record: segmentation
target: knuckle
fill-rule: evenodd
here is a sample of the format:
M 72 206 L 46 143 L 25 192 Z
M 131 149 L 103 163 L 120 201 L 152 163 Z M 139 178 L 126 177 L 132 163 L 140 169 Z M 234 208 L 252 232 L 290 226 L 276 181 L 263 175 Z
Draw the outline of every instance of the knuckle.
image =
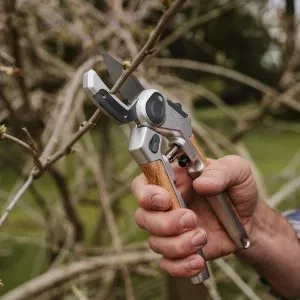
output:
M 161 231 L 164 236 L 173 236 L 181 233 L 182 227 L 181 223 L 180 222 L 180 215 L 181 217 L 183 213 L 178 210 L 180 209 L 175 209 L 177 210 L 173 210 L 166 212 L 164 212 L 164 219 L 163 217 L 160 223 L 161 227 Z
M 152 201 L 151 190 L 150 192 L 148 188 L 144 188 L 146 189 L 139 190 L 136 194 L 137 199 L 140 206 L 145 209 L 149 210 L 153 209 Z
M 168 260 L 164 258 L 162 258 L 160 262 L 160 268 L 164 271 L 168 273 L 172 276 L 177 277 L 185 277 L 189 275 L 189 271 L 186 267 L 184 263 L 176 261 Z
M 252 177 L 252 173 L 251 166 L 249 162 L 249 161 L 242 157 L 237 155 L 229 155 L 228 157 L 230 160 L 229 166 L 232 166 L 232 162 L 234 162 L 234 165 L 240 170 L 239 174 L 239 178 L 236 179 L 240 182 L 243 182 Z
M 175 264 L 171 264 L 169 267 L 169 272 L 171 276 L 177 277 L 179 273 L 179 269 L 177 265 L 174 263 Z
M 174 263 L 170 263 L 168 266 L 167 270 L 170 275 L 176 277 L 178 277 L 180 273 L 180 267 L 176 265 L 178 264 L 175 261 Z
M 224 177 L 223 172 L 220 168 L 207 168 L 203 173 L 203 179 L 201 180 L 205 180 L 205 183 L 214 186 L 223 186 L 223 183 L 221 179 Z
M 234 165 L 239 166 L 240 169 L 248 171 L 251 171 L 251 167 L 249 161 L 242 157 L 238 155 L 229 155 L 225 157 L 226 161 L 227 161 L 229 166 L 232 166 L 234 163 Z
M 137 197 L 138 202 L 141 207 L 147 208 L 149 205 L 148 206 L 149 202 L 149 198 L 145 192 L 145 191 L 142 190 L 138 192 Z
M 162 257 L 159 262 L 159 265 L 162 271 L 166 272 L 170 274 L 166 264 L 166 261 L 164 257 Z
M 245 181 L 252 178 L 252 171 L 251 166 L 249 162 L 247 160 L 243 159 L 242 167 L 241 168 L 242 172 L 240 173 L 242 173 L 241 180 L 244 181 Z
M 203 174 L 206 178 L 207 180 L 211 180 L 211 181 L 215 182 L 215 180 L 223 174 L 221 167 L 222 166 L 216 166 L 212 165 L 203 170 Z
M 189 272 L 189 268 L 186 267 L 186 264 L 182 263 L 174 263 L 170 265 L 170 273 L 172 276 L 179 277 L 183 277 L 187 276 Z
M 174 243 L 173 248 L 174 254 L 178 257 L 180 257 L 184 255 L 189 249 L 189 248 L 185 240 L 181 237 L 180 237 L 178 241 L 179 242 Z
M 172 224 L 170 223 L 172 222 L 168 222 L 167 219 L 164 219 L 161 224 L 161 231 L 163 235 L 167 236 L 171 234 L 172 234 L 173 228 Z
M 156 237 L 150 236 L 148 239 L 148 244 L 151 249 L 156 253 L 159 253 L 160 255 L 161 251 L 159 249 L 157 241 L 155 238 Z

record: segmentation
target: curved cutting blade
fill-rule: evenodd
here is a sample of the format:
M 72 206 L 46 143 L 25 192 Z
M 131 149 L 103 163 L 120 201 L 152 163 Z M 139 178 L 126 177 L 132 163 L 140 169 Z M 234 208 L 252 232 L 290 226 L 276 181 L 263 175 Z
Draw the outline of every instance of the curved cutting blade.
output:
M 131 74 L 120 88 L 120 92 L 123 97 L 131 103 L 136 97 L 138 95 L 144 90 L 143 86 L 141 84 L 134 75 Z M 114 83 L 116 82 L 123 72 L 123 67 L 121 63 L 109 54 L 106 51 L 103 55 L 103 59 L 105 64 Z

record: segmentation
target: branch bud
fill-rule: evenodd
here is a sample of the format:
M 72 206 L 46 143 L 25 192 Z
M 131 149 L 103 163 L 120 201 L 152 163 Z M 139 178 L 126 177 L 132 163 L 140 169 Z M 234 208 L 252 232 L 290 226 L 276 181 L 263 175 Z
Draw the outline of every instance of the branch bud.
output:
M 171 4 L 171 0 L 161 0 L 162 3 L 165 9 L 169 9 L 169 8 Z
M 9 76 L 20 75 L 21 75 L 21 70 L 17 68 L 15 68 L 8 66 L 0 66 L 0 72 L 4 73 Z
M 122 65 L 124 70 L 126 70 L 131 66 L 131 62 L 128 60 L 124 60 L 126 61 L 123 61 Z
M 1 125 L 0 126 L 0 139 L 3 139 L 4 137 L 4 135 L 7 131 L 7 129 L 5 125 L 3 124 Z

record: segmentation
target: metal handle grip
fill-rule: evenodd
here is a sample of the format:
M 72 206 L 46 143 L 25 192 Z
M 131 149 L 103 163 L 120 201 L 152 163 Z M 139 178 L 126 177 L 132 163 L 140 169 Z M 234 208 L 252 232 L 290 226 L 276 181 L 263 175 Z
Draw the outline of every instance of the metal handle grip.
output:
M 247 234 L 244 227 L 241 223 L 237 215 L 234 210 L 233 206 L 226 193 L 221 193 L 215 199 L 207 198 L 208 202 L 213 210 L 225 229 L 227 233 L 236 244 L 240 248 L 247 248 L 251 245 Z M 208 166 L 209 162 L 203 153 L 198 145 L 194 136 L 192 134 L 190 141 L 194 146 L 205 165 Z

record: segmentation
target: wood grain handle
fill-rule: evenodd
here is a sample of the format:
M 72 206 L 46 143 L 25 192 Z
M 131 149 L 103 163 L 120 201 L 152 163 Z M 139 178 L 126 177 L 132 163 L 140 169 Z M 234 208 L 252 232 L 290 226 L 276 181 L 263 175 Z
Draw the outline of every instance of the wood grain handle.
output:
M 199 146 L 193 134 L 190 138 L 190 141 L 193 145 L 197 151 L 199 155 L 204 163 L 205 166 L 208 166 L 209 165 L 209 161 L 208 160 Z
M 175 209 L 180 208 L 180 205 L 175 192 L 169 178 L 162 161 L 159 160 L 154 162 L 140 166 L 142 172 L 143 172 L 147 179 L 149 184 L 159 185 L 160 186 L 166 189 L 169 193 L 171 197 L 172 203 L 172 209 Z
M 150 184 L 158 185 L 166 189 L 169 193 L 171 197 L 172 203 L 172 209 L 181 208 L 180 203 L 178 200 L 175 192 L 168 176 L 162 161 L 158 160 L 159 161 L 152 162 L 148 164 L 141 165 L 140 168 L 142 172 L 143 172 L 147 179 L 149 184 Z M 203 161 L 206 166 L 210 163 L 209 162 L 203 153 L 198 145 L 194 136 L 193 134 L 190 138 L 191 143 L 193 144 Z

